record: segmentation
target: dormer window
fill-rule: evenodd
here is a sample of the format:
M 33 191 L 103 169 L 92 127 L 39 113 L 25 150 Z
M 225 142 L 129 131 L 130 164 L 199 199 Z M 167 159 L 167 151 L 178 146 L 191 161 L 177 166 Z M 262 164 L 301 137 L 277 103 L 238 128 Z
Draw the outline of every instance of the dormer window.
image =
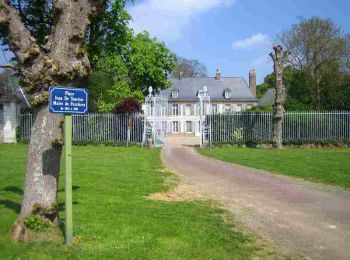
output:
M 226 89 L 224 92 L 224 96 L 226 100 L 227 99 L 231 98 L 231 90 L 230 89 Z
M 173 99 L 177 99 L 179 96 L 179 91 L 177 90 L 173 90 L 171 94 L 171 95 Z

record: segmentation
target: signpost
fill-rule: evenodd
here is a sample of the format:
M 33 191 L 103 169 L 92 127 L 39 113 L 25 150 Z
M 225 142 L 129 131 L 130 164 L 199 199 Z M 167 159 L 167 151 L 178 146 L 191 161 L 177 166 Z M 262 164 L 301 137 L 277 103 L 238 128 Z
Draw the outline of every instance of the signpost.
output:
M 64 114 L 64 143 L 65 165 L 65 228 L 66 244 L 71 246 L 73 237 L 72 203 L 72 130 L 72 114 L 84 114 L 88 112 L 88 93 L 86 89 L 69 88 L 58 86 L 50 87 L 49 92 L 49 111 L 52 113 L 57 113 Z

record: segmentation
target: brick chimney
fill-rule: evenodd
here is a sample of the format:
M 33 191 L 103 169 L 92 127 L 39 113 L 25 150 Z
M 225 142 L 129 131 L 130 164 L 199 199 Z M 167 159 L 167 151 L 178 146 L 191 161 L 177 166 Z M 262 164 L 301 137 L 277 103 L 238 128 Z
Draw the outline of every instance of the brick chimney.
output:
M 221 80 L 221 73 L 218 68 L 216 71 L 216 74 L 215 79 L 217 80 Z
M 249 76 L 249 86 L 251 90 L 255 97 L 256 95 L 256 72 L 253 68 L 251 71 L 250 69 Z

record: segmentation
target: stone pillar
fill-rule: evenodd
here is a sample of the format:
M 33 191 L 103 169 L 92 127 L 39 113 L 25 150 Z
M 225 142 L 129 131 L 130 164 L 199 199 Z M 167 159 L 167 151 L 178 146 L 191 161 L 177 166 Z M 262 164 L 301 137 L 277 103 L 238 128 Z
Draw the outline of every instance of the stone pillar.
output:
M 3 133 L 4 143 L 16 143 L 16 134 L 17 120 L 17 116 L 16 103 L 14 102 L 9 102 L 11 103 L 6 103 L 3 105 L 4 121 L 4 128 Z
M 256 72 L 254 69 L 250 71 L 249 74 L 249 86 L 251 90 L 255 97 L 256 95 Z

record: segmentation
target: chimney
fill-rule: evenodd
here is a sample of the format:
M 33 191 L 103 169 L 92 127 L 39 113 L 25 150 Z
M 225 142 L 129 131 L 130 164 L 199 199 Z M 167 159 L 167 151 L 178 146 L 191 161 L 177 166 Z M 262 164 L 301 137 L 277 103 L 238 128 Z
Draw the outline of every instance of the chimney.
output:
M 218 68 L 216 71 L 216 74 L 215 79 L 217 80 L 221 80 L 221 73 Z
M 254 69 L 252 69 L 251 71 L 250 69 L 249 76 L 249 86 L 251 90 L 255 97 L 256 95 L 256 73 Z

